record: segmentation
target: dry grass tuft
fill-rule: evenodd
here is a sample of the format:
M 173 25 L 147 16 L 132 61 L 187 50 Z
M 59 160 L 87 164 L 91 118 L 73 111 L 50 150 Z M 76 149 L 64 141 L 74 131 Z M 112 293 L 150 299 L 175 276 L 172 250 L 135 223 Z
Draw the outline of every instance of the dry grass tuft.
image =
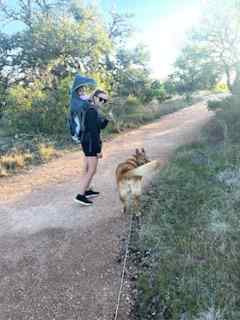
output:
M 51 159 L 56 157 L 58 155 L 57 151 L 54 147 L 53 145 L 41 143 L 38 147 L 39 157 L 40 155 L 41 160 L 47 161 Z
M 0 177 L 7 176 L 9 172 L 10 173 L 16 172 L 17 169 L 22 168 L 28 163 L 32 160 L 33 157 L 31 153 L 27 151 L 28 152 L 15 151 L 17 152 L 12 151 L 0 157 Z

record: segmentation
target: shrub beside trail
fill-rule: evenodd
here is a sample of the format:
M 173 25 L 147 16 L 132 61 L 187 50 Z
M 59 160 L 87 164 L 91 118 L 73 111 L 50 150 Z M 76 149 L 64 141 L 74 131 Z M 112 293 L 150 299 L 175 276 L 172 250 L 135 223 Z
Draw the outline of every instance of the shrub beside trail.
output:
M 240 120 L 239 99 L 232 97 L 222 102 L 216 113 L 216 117 L 203 129 L 201 141 L 191 145 L 180 148 L 171 162 L 157 177 L 152 190 L 144 198 L 142 209 L 143 215 L 141 226 L 135 229 L 132 244 L 132 261 L 138 269 L 136 286 L 137 290 L 135 315 L 138 320 L 157 319 L 224 320 L 236 320 L 240 318 L 239 294 L 240 231 L 240 196 L 240 158 L 239 131 L 236 127 Z
M 2 127 L 7 128 L 0 133 L 0 177 L 15 173 L 31 164 L 38 164 L 52 159 L 68 150 L 78 150 L 79 146 L 73 144 L 70 138 L 69 131 L 67 124 L 67 109 L 61 109 L 59 100 L 57 105 L 53 104 L 53 110 L 49 110 L 46 103 L 47 113 L 39 107 L 33 109 L 31 105 L 25 105 L 25 111 L 18 112 L 13 108 L 7 114 L 6 118 L 1 120 Z M 115 99 L 102 111 L 107 115 L 111 109 L 114 118 L 109 124 L 103 134 L 104 139 L 108 139 L 111 135 L 120 133 L 127 129 L 136 128 L 144 124 L 158 119 L 163 115 L 177 111 L 187 106 L 186 101 L 180 98 L 166 101 L 160 104 L 157 100 L 145 105 L 139 99 L 130 96 L 126 99 Z M 195 102 L 203 99 L 199 96 L 196 96 L 193 101 Z M 65 82 L 61 94 L 66 98 L 64 94 L 66 87 Z M 55 119 L 47 117 L 49 111 L 51 115 L 55 114 Z M 40 98 L 35 91 L 36 99 Z M 59 108 L 56 114 L 54 110 Z M 62 100 L 66 104 L 68 101 Z

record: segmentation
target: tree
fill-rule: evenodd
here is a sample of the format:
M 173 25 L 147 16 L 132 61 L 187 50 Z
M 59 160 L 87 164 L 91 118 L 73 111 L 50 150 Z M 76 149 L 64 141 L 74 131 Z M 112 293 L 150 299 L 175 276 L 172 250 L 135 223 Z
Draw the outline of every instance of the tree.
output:
M 42 79 L 48 76 L 50 80 L 56 78 L 56 76 L 64 77 L 69 73 L 74 73 L 79 70 L 93 76 L 98 78 L 101 82 L 107 82 L 111 89 L 118 88 L 118 81 L 123 78 L 121 74 L 124 66 L 136 65 L 142 69 L 147 59 L 146 51 L 143 47 L 138 46 L 132 50 L 126 49 L 126 44 L 133 29 L 130 23 L 131 15 L 111 12 L 111 18 L 107 25 L 100 15 L 97 8 L 93 6 L 84 6 L 81 1 L 71 0 L 67 1 L 63 0 L 56 1 L 52 0 L 18 0 L 18 4 L 15 9 L 11 8 L 7 1 L 1 1 L 0 6 L 3 16 L 9 21 L 11 20 L 20 21 L 24 26 L 23 30 L 11 36 L 12 47 L 9 53 L 12 72 L 18 75 L 13 77 L 17 82 L 22 82 L 27 84 L 37 78 Z
M 115 49 L 114 55 L 112 55 L 112 59 L 114 62 L 108 70 L 112 77 L 112 89 L 115 95 L 119 94 L 125 96 L 131 95 L 135 96 L 139 96 L 143 95 L 146 87 L 150 81 L 150 73 L 148 67 L 149 58 L 149 54 L 145 46 L 140 44 L 135 47 L 131 49 L 121 46 Z
M 53 129 L 47 119 L 54 119 L 61 112 L 66 115 L 68 95 L 68 86 L 74 74 L 80 72 L 96 79 L 99 85 L 104 89 L 110 91 L 112 96 L 125 95 L 142 95 L 149 80 L 149 72 L 146 66 L 148 55 L 146 49 L 139 45 L 132 49 L 128 49 L 127 43 L 132 30 L 129 20 L 131 16 L 112 13 L 112 20 L 105 21 L 95 6 L 91 5 L 84 5 L 82 1 L 78 0 L 18 0 L 15 8 L 11 7 L 10 1 L 0 1 L 1 16 L 6 22 L 17 21 L 22 23 L 23 28 L 12 35 L 0 34 L 0 76 L 1 83 L 6 83 L 7 92 L 9 96 L 7 100 L 11 115 L 16 114 L 15 120 L 16 128 L 22 120 L 21 130 L 30 126 L 32 121 L 40 131 L 48 133 Z M 60 131 L 62 123 L 54 121 L 56 123 L 55 132 Z M 64 82 L 64 91 L 60 89 Z M 66 97 L 62 99 L 63 91 Z
M 108 32 L 109 38 L 117 45 L 121 44 L 120 45 L 124 44 L 132 33 L 133 32 L 133 28 L 131 24 L 129 22 L 133 15 L 129 14 L 122 14 L 118 13 L 114 10 L 112 11 L 111 12 L 111 18 L 108 27 Z
M 211 89 L 215 85 L 217 81 L 219 76 L 219 72 L 216 67 L 212 62 L 208 52 L 203 47 L 195 45 L 189 44 L 182 51 L 180 55 L 177 59 L 174 66 L 174 72 L 171 76 L 171 79 L 177 92 L 181 94 L 185 93 L 190 94 L 196 90 L 205 89 Z
M 212 0 L 207 6 L 205 11 L 206 15 L 202 20 L 200 27 L 192 33 L 192 40 L 196 43 L 201 44 L 208 53 L 212 64 L 219 70 L 226 75 L 229 89 L 233 92 L 240 85 L 238 85 L 240 78 L 240 6 L 239 1 L 230 0 L 222 1 L 220 6 L 218 1 Z
M 10 73 L 11 75 L 10 69 L 12 62 L 11 54 L 10 53 L 12 50 L 13 46 L 10 37 L 0 32 L 0 117 L 1 117 L 6 105 L 7 89 L 8 87 L 11 82 L 11 78 Z

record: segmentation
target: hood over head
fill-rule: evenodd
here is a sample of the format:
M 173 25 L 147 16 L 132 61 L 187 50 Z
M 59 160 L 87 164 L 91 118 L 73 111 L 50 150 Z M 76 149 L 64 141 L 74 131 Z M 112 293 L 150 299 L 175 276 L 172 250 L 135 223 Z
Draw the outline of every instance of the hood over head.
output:
M 82 76 L 79 74 L 78 73 L 75 77 L 71 90 L 72 95 L 79 87 L 84 86 L 90 86 L 95 87 L 96 85 L 96 81 L 93 79 L 86 77 Z
M 82 76 L 79 74 L 78 73 L 75 77 L 70 93 L 70 108 L 73 110 L 78 110 L 80 106 L 81 108 L 82 101 L 78 95 L 76 91 L 79 87 L 84 86 L 95 87 L 96 85 L 96 81 L 93 79 L 86 77 Z

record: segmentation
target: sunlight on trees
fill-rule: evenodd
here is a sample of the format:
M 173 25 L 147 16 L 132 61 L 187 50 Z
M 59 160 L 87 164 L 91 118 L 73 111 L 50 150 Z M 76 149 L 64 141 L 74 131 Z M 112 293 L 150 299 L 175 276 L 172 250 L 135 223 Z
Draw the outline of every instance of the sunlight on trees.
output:
M 175 64 L 175 72 L 170 76 L 178 92 L 192 92 L 198 89 L 204 88 L 206 89 L 215 86 L 218 81 L 225 76 L 227 80 L 228 89 L 233 93 L 239 93 L 240 85 L 239 86 L 240 76 L 240 5 L 239 1 L 222 1 L 220 7 L 219 1 L 213 0 L 207 3 L 204 16 L 197 27 L 189 34 L 189 42 L 182 51 Z
M 149 59 L 149 55 L 143 45 L 128 50 L 126 45 L 133 30 L 130 22 L 131 16 L 128 14 L 122 15 L 115 12 L 110 12 L 110 19 L 106 22 L 101 15 L 97 7 L 92 5 L 83 5 L 82 1 L 46 0 L 18 0 L 17 6 L 12 7 L 9 1 L 0 1 L 1 17 L 8 23 L 15 21 L 21 22 L 24 27 L 19 31 L 11 35 L 0 33 L 0 77 L 1 89 L 8 96 L 5 110 L 15 119 L 15 127 L 19 126 L 18 118 L 23 123 L 26 115 L 26 106 L 31 106 L 26 119 L 31 122 L 33 118 L 31 114 L 38 114 L 37 108 L 47 114 L 48 110 L 52 110 L 52 114 L 59 114 L 56 109 L 56 105 L 63 114 L 62 118 L 66 120 L 66 116 L 68 101 L 68 87 L 74 75 L 78 72 L 95 78 L 101 87 L 109 92 L 112 97 L 134 95 L 144 99 L 145 91 L 151 84 L 150 73 L 147 66 Z M 32 91 L 43 93 L 44 97 L 40 100 L 30 95 Z M 59 132 L 61 126 L 66 127 L 54 116 L 50 116 L 57 121 L 55 130 Z M 66 79 L 68 86 L 64 86 L 64 100 L 61 93 L 62 82 Z M 37 123 L 42 129 L 45 125 Z M 18 95 L 25 96 L 22 100 Z M 24 129 L 24 123 L 20 127 Z M 42 119 L 47 119 L 41 115 Z

